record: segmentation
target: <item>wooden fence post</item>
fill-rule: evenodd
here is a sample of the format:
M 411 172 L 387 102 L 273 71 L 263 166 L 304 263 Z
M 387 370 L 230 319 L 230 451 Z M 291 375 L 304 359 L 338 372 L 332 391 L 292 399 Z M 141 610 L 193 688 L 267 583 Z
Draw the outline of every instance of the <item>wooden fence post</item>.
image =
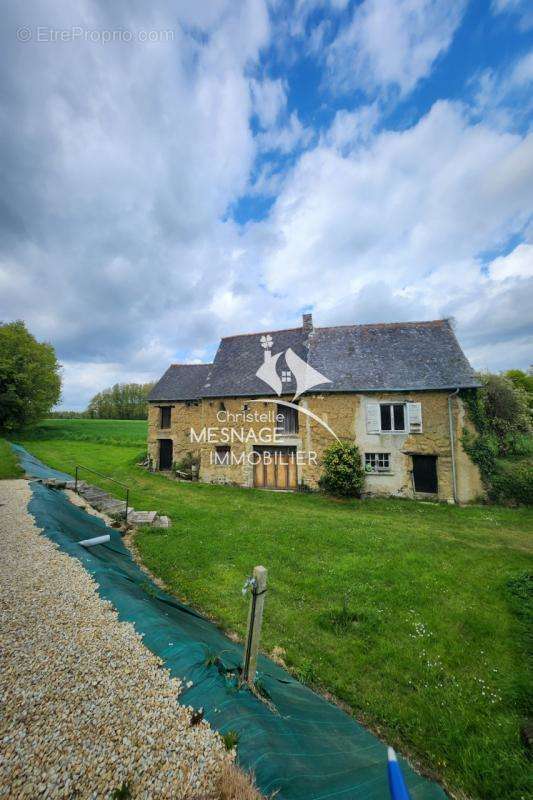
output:
M 255 677 L 261 630 L 266 590 L 267 576 L 267 570 L 262 566 L 256 566 L 253 571 L 254 584 L 252 588 L 250 606 L 248 620 L 248 628 L 245 647 L 245 653 L 243 673 L 243 678 L 249 685 L 253 686 Z

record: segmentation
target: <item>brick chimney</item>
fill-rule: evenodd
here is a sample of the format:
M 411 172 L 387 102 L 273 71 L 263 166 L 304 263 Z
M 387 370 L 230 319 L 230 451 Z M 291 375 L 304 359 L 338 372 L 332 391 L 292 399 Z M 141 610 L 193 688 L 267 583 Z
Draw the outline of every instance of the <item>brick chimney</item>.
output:
M 302 319 L 303 323 L 302 327 L 305 334 L 309 335 L 313 333 L 313 323 L 312 314 L 303 314 Z

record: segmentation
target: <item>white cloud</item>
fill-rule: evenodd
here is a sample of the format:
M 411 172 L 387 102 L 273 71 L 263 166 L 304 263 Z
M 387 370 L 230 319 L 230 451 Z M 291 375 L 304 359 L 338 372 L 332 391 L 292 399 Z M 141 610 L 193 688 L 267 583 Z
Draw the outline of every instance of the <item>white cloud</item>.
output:
M 366 148 L 360 148 L 346 158 L 324 145 L 303 155 L 272 210 L 271 225 L 278 237 L 279 246 L 268 256 L 266 270 L 271 290 L 277 291 L 288 283 L 304 292 L 303 304 L 312 285 L 309 279 L 332 278 L 322 292 L 334 291 L 343 275 L 346 288 L 357 289 L 377 271 L 398 281 L 418 273 L 420 279 L 437 268 L 502 244 L 512 232 L 522 230 L 531 211 L 533 176 L 533 136 L 502 134 L 481 125 L 470 124 L 462 106 L 439 101 L 419 123 L 404 132 L 380 132 Z
M 532 245 L 520 245 L 502 262 L 496 261 L 484 271 L 483 253 L 503 248 L 509 237 L 524 235 L 533 209 L 533 136 L 504 133 L 485 125 L 472 123 L 467 109 L 459 103 L 439 102 L 416 125 L 404 131 L 382 131 L 352 151 L 338 152 L 336 136 L 326 137 L 318 146 L 304 154 L 284 184 L 268 222 L 251 227 L 249 248 L 262 251 L 267 287 L 281 303 L 313 307 L 319 319 L 332 323 L 456 316 L 460 336 L 476 361 L 479 347 L 489 342 L 523 340 L 524 332 L 533 325 L 532 285 L 523 280 Z
M 308 19 L 311 14 L 318 9 L 322 9 L 326 12 L 330 11 L 335 12 L 342 11 L 348 4 L 349 0 L 297 0 L 289 16 L 289 28 L 292 36 L 304 36 Z
M 292 112 L 287 121 L 258 135 L 256 139 L 259 150 L 263 152 L 272 152 L 276 151 L 286 155 L 299 147 L 306 147 L 313 138 L 314 134 L 313 130 L 307 127 L 303 126 L 298 116 L 297 112 Z
M 489 269 L 490 278 L 500 281 L 510 278 L 533 278 L 533 244 L 519 244 L 513 251 L 511 251 L 508 255 L 496 258 L 491 263 Z
M 517 16 L 519 21 L 519 27 L 525 31 L 530 30 L 533 26 L 533 9 L 530 0 L 493 0 L 492 5 L 493 12 L 496 14 L 507 13 L 512 14 Z
M 239 237 L 234 224 L 220 221 L 246 187 L 257 150 L 250 127 L 251 103 L 249 73 L 270 37 L 270 25 L 264 0 L 229 0 L 179 5 L 161 0 L 157 5 L 100 3 L 95 0 L 43 3 L 38 18 L 23 7 L 11 6 L 3 30 L 1 86 L 3 124 L 0 130 L 4 188 L 0 202 L 1 251 L 0 256 L 0 319 L 24 318 L 35 335 L 53 341 L 64 364 L 86 363 L 95 383 L 83 385 L 89 392 L 100 390 L 99 380 L 114 380 L 161 371 L 171 352 L 185 354 L 200 341 L 210 343 L 221 332 L 222 319 L 209 309 L 217 290 L 219 269 L 224 275 Z M 36 23 L 64 29 L 77 24 L 100 30 L 172 30 L 173 39 L 151 43 L 19 43 L 14 33 L 19 26 Z M 76 366 L 66 372 L 65 404 L 75 403 L 75 372 Z M 95 369 L 101 361 L 112 366 Z
M 485 99 L 478 88 L 477 107 L 442 101 L 406 131 L 380 130 L 379 102 L 338 111 L 330 128 L 321 136 L 287 108 L 288 85 L 284 79 L 250 79 L 266 68 L 260 56 L 274 39 L 263 0 L 221 0 L 205 3 L 112 4 L 90 0 L 43 2 L 43 19 L 59 28 L 80 24 L 108 29 L 173 29 L 175 40 L 151 45 L 19 45 L 11 32 L 28 22 L 23 7 L 10 8 L 0 74 L 3 123 L 0 129 L 4 189 L 0 198 L 0 319 L 24 318 L 37 337 L 53 341 L 65 366 L 65 406 L 83 406 L 90 395 L 119 380 L 147 380 L 161 374 L 171 360 L 210 359 L 220 335 L 294 325 L 301 307 L 311 306 L 318 322 L 333 323 L 456 316 L 460 337 L 477 366 L 527 364 L 526 345 L 531 316 L 531 236 L 527 226 L 533 207 L 533 137 L 526 135 L 511 101 L 530 84 L 531 56 L 523 57 L 504 75 L 487 73 Z M 449 45 L 464 5 L 425 0 L 364 0 L 328 57 L 340 84 L 354 74 L 357 86 L 407 92 L 424 76 Z M 227 214 L 244 192 L 276 198 L 268 219 L 239 227 Z M 314 8 L 331 8 L 323 0 L 298 5 L 304 31 Z M 255 113 L 263 129 L 254 139 L 250 123 Z M 507 254 L 485 263 L 487 252 Z
M 255 79 L 251 81 L 251 87 L 253 103 L 253 109 L 258 118 L 260 124 L 263 129 L 271 128 L 277 121 L 279 117 L 286 107 L 287 98 L 286 93 L 286 84 L 282 79 L 273 80 L 265 78 L 260 81 Z
M 533 94 L 531 90 L 533 82 L 533 50 L 516 59 L 508 69 L 499 71 L 491 69 L 485 70 L 474 79 L 475 90 L 472 108 L 472 116 L 487 121 L 502 130 L 508 130 L 528 124 L 533 106 Z
M 336 149 L 346 152 L 358 145 L 369 141 L 378 123 L 380 116 L 380 111 L 377 102 L 370 105 L 365 105 L 352 112 L 343 109 L 337 112 L 330 127 L 323 136 L 323 143 Z
M 436 59 L 448 49 L 454 34 L 461 21 L 465 5 L 464 0 L 451 3 L 447 0 L 366 0 L 356 6 L 351 22 L 344 28 L 330 47 L 327 58 L 331 79 L 340 90 L 361 87 L 369 91 L 379 88 L 384 89 L 395 87 L 404 95 L 412 90 L 420 80 L 429 74 Z

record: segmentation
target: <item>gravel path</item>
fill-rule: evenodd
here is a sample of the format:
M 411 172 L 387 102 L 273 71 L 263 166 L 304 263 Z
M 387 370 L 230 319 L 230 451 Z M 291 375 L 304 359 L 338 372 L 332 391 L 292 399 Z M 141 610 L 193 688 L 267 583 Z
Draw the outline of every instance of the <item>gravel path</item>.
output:
M 32 493 L 25 480 L 0 481 L 0 623 L 2 642 L 1 687 L 4 713 L 0 726 L 0 798 L 109 798 L 125 782 L 134 798 L 258 798 L 243 775 L 235 769 L 218 735 L 204 722 L 190 727 L 190 709 L 176 702 L 181 682 L 170 677 L 158 658 L 148 651 L 130 624 L 119 621 L 111 605 L 98 597 L 95 583 L 77 560 L 60 552 L 52 542 L 40 534 L 26 508 Z

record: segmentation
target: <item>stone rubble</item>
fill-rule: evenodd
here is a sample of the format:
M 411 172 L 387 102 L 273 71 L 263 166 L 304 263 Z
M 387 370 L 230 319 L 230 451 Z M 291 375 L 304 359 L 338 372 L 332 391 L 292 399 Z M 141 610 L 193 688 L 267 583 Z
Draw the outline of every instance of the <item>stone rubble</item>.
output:
M 216 782 L 234 768 L 219 736 L 203 721 L 190 727 L 191 709 L 178 703 L 181 683 L 162 668 L 162 661 L 146 649 L 131 623 L 120 622 L 112 606 L 98 596 L 95 583 L 79 562 L 61 551 L 37 529 L 26 509 L 32 493 L 24 480 L 0 481 L 0 587 L 0 624 L 2 632 L 2 664 L 0 681 L 4 704 L 0 733 L 0 798 L 35 799 L 108 798 L 125 783 L 134 798 L 205 800 L 220 797 Z M 236 796 L 259 797 L 247 782 Z

